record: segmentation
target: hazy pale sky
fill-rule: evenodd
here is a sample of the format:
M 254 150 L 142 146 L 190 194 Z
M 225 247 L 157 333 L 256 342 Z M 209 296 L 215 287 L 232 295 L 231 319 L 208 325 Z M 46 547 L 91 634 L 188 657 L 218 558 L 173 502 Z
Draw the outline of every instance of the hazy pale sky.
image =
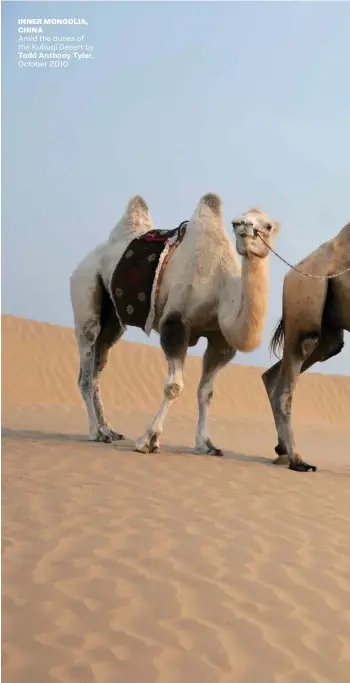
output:
M 2 2 L 3 65 L 2 112 L 3 137 L 2 179 L 2 312 L 72 326 L 68 279 L 76 263 L 99 242 L 103 241 L 123 211 L 130 196 L 139 192 L 148 201 L 156 228 L 172 228 L 191 215 L 201 195 L 211 190 L 222 196 L 227 230 L 234 215 L 252 206 L 260 206 L 282 224 L 276 249 L 294 264 L 349 221 L 350 173 L 350 103 L 349 70 L 350 2 L 314 2 Z M 85 18 L 88 27 L 45 27 L 46 35 L 82 35 L 94 48 L 94 60 L 70 63 L 68 69 L 23 69 L 17 67 L 17 18 L 54 17 Z M 271 365 L 267 343 L 281 311 L 282 281 L 287 268 L 272 255 L 270 308 L 262 347 L 252 354 L 237 354 L 238 363 Z M 350 346 L 348 333 L 344 352 L 327 363 L 316 365 L 315 370 L 350 374 Z M 149 342 L 143 333 L 131 328 L 125 338 Z

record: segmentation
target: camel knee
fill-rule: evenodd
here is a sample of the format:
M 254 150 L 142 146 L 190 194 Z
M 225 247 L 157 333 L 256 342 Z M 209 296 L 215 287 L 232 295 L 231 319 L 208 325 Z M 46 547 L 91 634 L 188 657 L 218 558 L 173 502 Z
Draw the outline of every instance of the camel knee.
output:
M 291 392 L 282 391 L 281 393 L 274 392 L 271 397 L 271 401 L 274 413 L 276 417 L 287 418 L 291 417 L 292 396 Z
M 97 315 L 91 315 L 91 317 L 85 319 L 83 323 L 79 324 L 76 328 L 76 334 L 80 348 L 90 350 L 95 344 L 99 334 L 101 330 L 100 319 Z
M 212 387 L 209 385 L 204 384 L 202 385 L 200 384 L 198 388 L 197 394 L 198 400 L 199 405 L 207 405 L 209 406 L 212 401 L 214 393 Z
M 184 383 L 179 380 L 176 382 L 168 382 L 165 384 L 164 391 L 164 395 L 167 399 L 172 400 L 173 400 L 179 397 L 183 389 L 183 384 Z
M 305 361 L 311 355 L 318 345 L 320 340 L 320 332 L 316 331 L 305 333 L 299 336 L 298 343 L 298 351 L 301 357 Z

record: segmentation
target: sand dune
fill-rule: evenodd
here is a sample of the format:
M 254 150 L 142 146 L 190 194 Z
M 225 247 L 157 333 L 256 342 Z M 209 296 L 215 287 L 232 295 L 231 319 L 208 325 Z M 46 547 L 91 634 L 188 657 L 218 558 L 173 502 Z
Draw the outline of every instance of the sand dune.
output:
M 160 349 L 122 341 L 114 350 L 102 381 L 103 400 L 112 422 L 131 439 L 115 446 L 86 443 L 87 420 L 76 384 L 78 359 L 73 330 L 2 316 L 3 518 L 3 680 L 7 683 L 192 683 L 348 683 L 350 667 L 350 548 L 349 539 L 350 517 L 350 378 L 315 375 L 302 377 L 296 394 L 294 416 L 300 450 L 321 469 L 315 474 L 303 475 L 270 465 L 276 437 L 270 410 L 262 388 L 259 369 L 232 365 L 220 375 L 211 412 L 211 436 L 227 455 L 221 459 L 192 455 L 196 418 L 196 388 L 200 373 L 200 359 L 189 358 L 186 366 L 185 389 L 166 424 L 162 454 L 145 456 L 132 452 L 132 444 L 159 405 L 166 368 Z

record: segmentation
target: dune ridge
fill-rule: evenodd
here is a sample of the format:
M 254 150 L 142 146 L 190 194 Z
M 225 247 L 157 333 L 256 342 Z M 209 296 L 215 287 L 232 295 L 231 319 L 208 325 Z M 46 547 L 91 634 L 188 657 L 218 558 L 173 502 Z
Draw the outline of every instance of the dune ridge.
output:
M 350 505 L 350 378 L 319 375 L 303 376 L 298 388 L 294 410 L 298 444 L 309 460 L 320 467 L 316 474 L 300 474 L 272 465 L 275 430 L 258 369 L 232 364 L 219 378 L 210 418 L 211 437 L 226 451 L 224 459 L 192 455 L 196 418 L 196 388 L 200 373 L 200 358 L 187 358 L 184 393 L 168 417 L 160 455 L 142 455 L 132 451 L 133 441 L 145 428 L 160 403 L 166 368 L 160 349 L 121 341 L 114 350 L 102 381 L 103 401 L 114 425 L 128 435 L 128 441 L 112 445 L 87 443 L 87 417 L 77 386 L 78 357 L 73 330 L 2 315 L 2 680 L 6 683 L 334 683 L 348 683 L 350 667 Z
M 82 400 L 77 386 L 78 360 L 76 340 L 73 329 L 2 315 L 2 394 L 4 407 L 42 405 L 81 406 Z M 134 410 L 136 397 L 138 410 L 145 412 L 157 410 L 162 396 L 162 389 L 167 370 L 162 351 L 158 348 L 121 340 L 112 350 L 108 365 L 102 376 L 101 387 L 105 406 L 128 412 Z M 270 409 L 261 381 L 262 369 L 240 365 L 234 362 L 219 375 L 215 388 L 215 399 L 212 406 L 211 413 L 214 419 L 229 417 L 260 420 L 271 419 Z M 350 377 L 309 374 L 302 377 L 296 392 L 294 414 L 296 421 L 348 426 L 349 422 L 350 388 Z M 195 409 L 196 392 L 201 370 L 201 358 L 188 357 L 186 361 L 184 392 L 174 406 L 174 411 L 187 414 Z M 21 381 L 13 381 L 14 368 Z

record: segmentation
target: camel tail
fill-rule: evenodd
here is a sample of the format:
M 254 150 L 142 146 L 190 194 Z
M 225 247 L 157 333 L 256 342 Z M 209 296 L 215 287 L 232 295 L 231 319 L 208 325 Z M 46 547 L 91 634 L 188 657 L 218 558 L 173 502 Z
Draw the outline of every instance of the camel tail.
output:
M 282 317 L 275 329 L 269 346 L 271 355 L 273 353 L 278 359 L 279 357 L 278 352 L 282 350 L 283 346 L 284 336 L 284 322 Z

